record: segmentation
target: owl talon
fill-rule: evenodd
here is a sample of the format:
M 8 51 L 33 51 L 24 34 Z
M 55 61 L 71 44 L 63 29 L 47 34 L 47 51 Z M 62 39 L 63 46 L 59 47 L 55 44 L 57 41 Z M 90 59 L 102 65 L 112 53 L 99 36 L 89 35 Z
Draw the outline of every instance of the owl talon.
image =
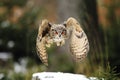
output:
M 66 43 L 65 42 L 64 40 L 60 42 L 60 46 L 62 46 Z
M 50 47 L 51 45 L 50 44 L 46 44 L 46 47 Z
M 56 46 L 60 46 L 60 42 L 55 43 L 58 45 Z

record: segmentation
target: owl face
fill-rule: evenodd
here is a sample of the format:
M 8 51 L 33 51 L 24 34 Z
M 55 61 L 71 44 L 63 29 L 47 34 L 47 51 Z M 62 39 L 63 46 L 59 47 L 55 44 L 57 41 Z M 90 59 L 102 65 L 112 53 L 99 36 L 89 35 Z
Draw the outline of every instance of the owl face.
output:
M 60 24 L 53 24 L 51 27 L 50 31 L 50 35 L 54 42 L 60 42 L 65 39 L 67 38 L 68 32 L 65 26 L 66 25 Z

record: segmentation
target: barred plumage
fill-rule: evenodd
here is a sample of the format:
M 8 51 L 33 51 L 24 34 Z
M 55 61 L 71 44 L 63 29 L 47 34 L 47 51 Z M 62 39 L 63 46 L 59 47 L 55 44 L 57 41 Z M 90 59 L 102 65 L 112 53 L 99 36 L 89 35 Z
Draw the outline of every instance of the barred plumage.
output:
M 48 66 L 48 56 L 46 52 L 46 47 L 44 46 L 50 47 L 51 43 L 50 45 L 51 42 L 50 41 L 49 43 L 50 39 L 48 40 L 46 40 L 50 37 L 48 36 L 50 28 L 49 23 L 47 20 L 43 20 L 40 26 L 39 27 L 38 35 L 37 38 L 36 45 L 37 53 L 42 62 L 47 66 Z
M 72 54 L 75 61 L 77 61 L 77 62 L 82 60 L 86 57 L 89 50 L 89 43 L 87 37 L 85 33 L 78 22 L 78 21 L 73 18 L 69 18 L 66 22 L 67 28 L 71 31 L 70 42 L 70 50 Z
M 50 47 L 50 46 L 53 42 L 57 44 L 57 46 L 61 46 L 65 43 L 65 39 L 70 39 L 70 50 L 72 54 L 75 61 L 78 62 L 82 60 L 86 57 L 89 50 L 89 44 L 88 39 L 85 33 L 76 19 L 72 18 L 70 18 L 62 24 L 50 24 L 47 20 L 43 20 L 42 23 L 39 28 L 36 44 L 38 55 L 43 63 L 47 66 L 48 64 L 48 57 L 46 51 L 46 47 Z

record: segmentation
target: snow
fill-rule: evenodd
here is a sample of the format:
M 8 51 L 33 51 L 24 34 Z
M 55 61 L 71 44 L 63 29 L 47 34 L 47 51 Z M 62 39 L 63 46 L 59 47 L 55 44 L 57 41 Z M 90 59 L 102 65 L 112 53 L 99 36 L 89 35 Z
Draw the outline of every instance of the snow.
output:
M 40 73 L 34 73 L 32 76 L 32 80 L 91 80 L 86 77 L 86 76 L 79 74 L 66 73 L 58 72 L 42 72 Z
M 79 74 L 66 73 L 60 72 L 40 72 L 38 73 L 34 73 L 32 76 L 32 80 L 100 80 L 96 77 L 88 77 L 88 79 L 85 75 Z M 106 80 L 103 78 L 101 78 L 101 80 Z

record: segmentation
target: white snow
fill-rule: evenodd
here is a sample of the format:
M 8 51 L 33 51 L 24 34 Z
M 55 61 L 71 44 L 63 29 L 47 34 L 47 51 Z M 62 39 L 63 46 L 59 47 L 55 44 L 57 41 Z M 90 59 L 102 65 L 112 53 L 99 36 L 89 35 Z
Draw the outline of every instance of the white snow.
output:
M 79 74 L 66 73 L 60 72 L 40 72 L 38 73 L 34 73 L 32 76 L 32 80 L 100 80 L 96 77 L 88 77 L 88 79 L 85 75 Z M 103 78 L 101 78 L 101 80 L 106 80 Z
M 40 73 L 34 73 L 32 76 L 32 80 L 89 80 L 86 76 L 79 74 L 66 73 L 58 72 L 42 72 Z

